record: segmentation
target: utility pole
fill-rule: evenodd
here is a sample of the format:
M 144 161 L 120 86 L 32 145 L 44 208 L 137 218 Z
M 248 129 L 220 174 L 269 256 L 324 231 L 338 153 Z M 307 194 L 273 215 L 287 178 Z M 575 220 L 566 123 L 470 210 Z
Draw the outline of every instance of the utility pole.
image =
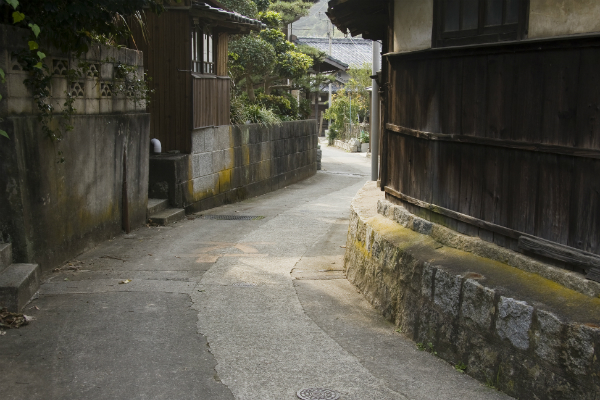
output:
M 351 96 L 352 92 L 350 90 L 349 93 L 349 102 L 350 120 L 350 139 L 352 136 L 352 111 Z
M 380 122 L 379 99 L 379 88 L 376 80 L 372 79 L 371 119 L 371 136 L 370 140 L 371 156 L 371 165 L 372 169 L 371 174 L 371 178 L 373 181 L 377 181 L 379 176 L 379 138 Z M 372 71 L 374 77 L 380 69 L 380 43 L 374 40 L 372 43 Z
M 329 24 L 331 24 L 330 20 L 328 18 L 327 22 L 328 26 L 327 30 L 327 34 L 329 41 L 329 55 L 331 58 L 332 54 L 332 34 L 333 26 Z M 329 83 L 329 107 L 331 110 L 332 106 L 332 85 L 333 84 Z M 331 129 L 331 119 L 328 119 L 328 129 Z

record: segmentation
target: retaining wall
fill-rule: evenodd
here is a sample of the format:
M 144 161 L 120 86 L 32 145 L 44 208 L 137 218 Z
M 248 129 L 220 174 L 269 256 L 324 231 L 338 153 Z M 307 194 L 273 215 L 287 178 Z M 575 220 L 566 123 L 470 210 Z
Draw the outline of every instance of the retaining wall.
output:
M 38 110 L 31 92 L 22 81 L 30 76 L 17 61 L 14 52 L 25 48 L 30 31 L 0 24 L 0 67 L 6 72 L 6 84 L 0 85 L 0 116 L 4 119 L 0 126 L 11 138 L 0 137 L 0 242 L 11 241 L 13 250 L 13 261 L 20 263 L 38 263 L 45 272 L 102 241 L 122 232 L 123 218 L 123 154 L 127 154 L 127 169 L 129 222 L 132 229 L 145 223 L 148 186 L 149 121 L 144 102 L 136 102 L 130 93 L 114 90 L 121 83 L 116 71 L 119 65 L 125 65 L 139 77 L 143 74 L 143 58 L 141 52 L 129 49 L 95 45 L 79 57 L 53 49 L 43 49 L 48 56 L 43 60 L 52 76 L 47 104 L 53 105 L 56 117 L 51 126 L 56 130 L 68 92 L 73 97 L 75 113 L 70 123 L 75 128 L 64 135 L 61 141 L 55 142 L 43 134 L 37 115 Z M 78 70 L 82 73 L 73 79 L 67 79 L 69 69 Z M 59 163 L 61 157 L 65 162 Z
M 75 116 L 72 121 L 74 130 L 66 134 L 61 142 L 55 145 L 41 131 L 37 117 L 8 117 L 2 125 L 11 137 L 0 142 L 0 233 L 5 241 L 13 243 L 13 258 L 16 263 L 39 263 L 43 271 L 47 271 L 74 257 L 83 251 L 122 232 L 123 196 L 123 153 L 127 152 L 127 181 L 130 226 L 134 228 L 145 224 L 147 200 L 149 135 L 149 114 L 122 114 L 118 115 L 93 115 Z M 65 163 L 58 163 L 60 157 L 64 157 Z M 61 156 L 57 154 L 58 149 L 63 152 Z
M 154 198 L 168 198 L 172 207 L 185 208 L 189 214 L 224 204 L 231 203 L 279 189 L 314 175 L 317 169 L 316 155 L 318 143 L 316 120 L 286 122 L 268 127 L 258 124 L 211 127 L 195 130 L 192 134 L 192 154 L 170 154 L 154 155 L 150 157 L 150 178 L 149 197 Z
M 400 206 L 396 206 L 382 199 L 381 191 L 371 182 L 353 200 L 345 261 L 348 279 L 362 291 L 368 300 L 422 348 L 455 365 L 463 363 L 468 374 L 519 399 L 597 399 L 600 392 L 600 299 L 594 282 L 577 292 L 556 281 L 456 247 L 499 254 L 506 249 L 460 234 L 413 216 Z M 579 282 L 585 287 L 585 278 L 566 271 L 562 282 Z

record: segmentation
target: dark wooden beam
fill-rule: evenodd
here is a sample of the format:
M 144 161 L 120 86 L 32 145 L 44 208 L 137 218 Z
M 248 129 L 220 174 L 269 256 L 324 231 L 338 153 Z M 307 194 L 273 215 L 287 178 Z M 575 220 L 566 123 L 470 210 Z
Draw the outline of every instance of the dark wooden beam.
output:
M 549 258 L 558 260 L 581 267 L 587 272 L 591 269 L 597 269 L 600 273 L 600 257 L 596 255 L 589 253 L 567 246 L 562 245 L 552 242 L 537 238 L 525 236 L 521 236 L 518 241 L 518 247 L 523 250 L 528 251 Z
M 600 256 L 533 236 L 476 218 L 426 202 L 417 199 L 399 192 L 385 185 L 384 189 L 386 193 L 396 198 L 414 205 L 474 226 L 518 240 L 518 246 L 521 250 L 531 252 L 544 257 L 560 261 L 583 268 L 587 273 L 586 278 L 595 281 L 600 282 Z
M 487 138 L 466 135 L 446 134 L 426 132 L 412 129 L 388 123 L 386 127 L 387 130 L 401 134 L 426 140 L 473 144 L 485 146 L 490 146 L 544 153 L 565 155 L 577 157 L 596 159 L 600 159 L 600 150 L 570 147 L 565 146 L 507 140 Z
M 453 218 L 459 221 L 467 223 L 492 232 L 495 232 L 514 239 L 518 239 L 522 234 L 522 233 L 502 226 L 487 222 L 477 218 L 454 211 L 429 203 L 420 200 L 399 192 L 387 186 L 384 187 L 385 192 L 399 199 L 415 205 L 421 208 L 427 209 L 438 214 Z

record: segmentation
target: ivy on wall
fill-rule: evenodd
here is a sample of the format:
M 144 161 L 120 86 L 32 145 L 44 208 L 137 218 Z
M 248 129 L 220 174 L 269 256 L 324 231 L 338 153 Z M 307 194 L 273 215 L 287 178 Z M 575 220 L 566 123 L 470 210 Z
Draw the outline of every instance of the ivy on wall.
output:
M 38 117 L 44 133 L 54 142 L 60 141 L 64 133 L 73 129 L 71 122 L 72 117 L 75 112 L 73 95 L 67 90 L 66 99 L 59 113 L 60 123 L 53 123 L 57 110 L 52 107 L 50 86 L 52 73 L 43 61 L 47 55 L 40 47 L 40 43 L 79 56 L 89 50 L 89 46 L 93 43 L 112 45 L 118 44 L 118 39 L 130 33 L 128 22 L 137 23 L 144 27 L 144 8 L 159 15 L 164 9 L 162 0 L 30 0 L 23 2 L 16 0 L 0 0 L 0 23 L 9 23 L 29 30 L 29 37 L 24 48 L 13 53 L 28 76 L 23 82 L 31 92 L 38 111 Z M 115 63 L 114 87 L 113 94 L 123 93 L 137 103 L 148 100 L 149 93 L 146 74 L 138 75 L 136 67 Z M 69 87 L 74 80 L 85 76 L 89 68 L 89 64 L 79 63 L 78 67 L 69 69 L 66 75 Z M 5 71 L 0 69 L 0 80 L 5 83 Z M 0 136 L 10 138 L 6 131 L 0 130 Z M 59 162 L 65 161 L 60 157 Z M 172 0 L 178 2 L 182 0 Z

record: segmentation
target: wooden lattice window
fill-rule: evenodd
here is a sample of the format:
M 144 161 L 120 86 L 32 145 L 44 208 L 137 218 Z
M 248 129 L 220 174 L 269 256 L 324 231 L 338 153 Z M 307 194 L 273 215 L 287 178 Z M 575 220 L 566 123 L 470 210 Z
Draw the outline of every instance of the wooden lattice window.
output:
M 213 34 L 211 28 L 207 27 L 201 28 L 195 26 L 192 30 L 192 37 L 191 41 L 192 47 L 192 71 L 197 73 L 206 74 L 215 74 L 214 51 Z
M 528 18 L 529 0 L 435 0 L 435 16 L 433 42 L 433 47 L 441 47 L 505 41 L 520 40 L 526 36 Z

